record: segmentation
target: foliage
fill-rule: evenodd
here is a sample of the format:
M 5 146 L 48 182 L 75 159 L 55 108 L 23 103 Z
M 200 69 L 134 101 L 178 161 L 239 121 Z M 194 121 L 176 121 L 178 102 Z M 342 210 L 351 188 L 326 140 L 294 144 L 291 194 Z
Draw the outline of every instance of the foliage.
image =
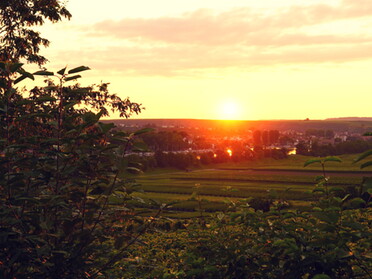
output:
M 154 158 L 158 167 L 172 167 L 183 170 L 187 170 L 187 168 L 197 165 L 197 160 L 195 155 L 191 153 L 181 153 L 167 152 L 169 153 L 162 152 L 158 151 L 160 152 L 155 152 Z
M 363 177 L 363 182 L 360 189 L 360 194 L 361 198 L 363 198 L 366 203 L 370 203 L 371 202 L 372 194 L 372 177 Z M 368 150 L 355 159 L 354 163 L 356 163 L 366 159 L 372 156 L 372 150 Z M 361 164 L 360 168 L 363 169 L 372 166 L 372 161 L 370 160 Z M 366 136 L 371 136 L 371 134 L 367 132 Z
M 371 156 L 372 156 L 372 149 L 370 150 L 369 150 L 360 155 L 355 161 L 355 163 L 359 162 Z M 372 161 L 368 161 L 364 163 L 360 166 L 361 168 L 361 169 L 371 166 L 372 166 Z
M 369 271 L 371 267 L 370 254 L 371 243 L 370 238 L 370 224 L 367 217 L 371 213 L 370 209 L 346 210 L 341 210 L 339 201 L 333 200 L 333 207 L 314 208 L 312 212 L 301 213 L 293 211 L 272 210 L 266 213 L 241 207 L 239 211 L 230 215 L 220 213 L 206 227 L 194 222 L 186 224 L 187 228 L 166 233 L 156 232 L 146 235 L 143 241 L 147 242 L 147 247 L 132 247 L 133 254 L 128 253 L 127 257 L 128 261 L 119 262 L 117 272 L 123 269 L 125 276 L 133 278 L 317 278 L 322 275 L 326 278 L 371 278 Z
M 152 132 L 144 134 L 141 137 L 150 149 L 154 151 L 177 151 L 189 149 L 190 145 L 187 140 L 188 136 L 186 132 L 174 130 L 171 131 L 166 131 Z
M 324 175 L 316 177 L 317 187 L 313 192 L 317 191 L 320 192 L 325 192 L 325 193 L 328 198 L 329 194 L 328 183 L 329 177 L 326 176 L 325 167 L 326 162 L 343 162 L 337 157 L 332 157 L 328 156 L 330 157 L 315 159 L 311 159 L 307 161 L 304 163 L 304 167 L 308 166 L 315 163 L 319 163 L 321 165 L 323 174 Z
M 348 194 L 342 198 L 335 195 L 337 191 L 331 190 L 323 192 L 310 210 L 303 212 L 285 209 L 279 204 L 263 211 L 254 209 L 257 204 L 252 203 L 252 199 L 231 204 L 232 213 L 217 213 L 215 218 L 203 223 L 191 221 L 175 228 L 172 223 L 162 227 L 167 233 L 155 231 L 143 237 L 147 247 L 133 246 L 127 255 L 127 260 L 118 263 L 115 275 L 119 277 L 123 275 L 133 278 L 297 278 L 311 279 L 322 278 L 372 278 L 371 269 L 371 207 L 363 208 L 367 203 L 359 198 L 350 199 Z M 324 164 L 330 161 L 339 161 L 338 157 L 309 160 L 305 165 L 316 163 Z M 136 256 L 140 250 L 142 256 Z
M 29 62 L 36 63 L 40 65 L 46 63 L 46 58 L 38 54 L 41 46 L 48 46 L 50 42 L 46 39 L 41 37 L 39 32 L 32 29 L 34 26 L 43 24 L 46 19 L 52 22 L 58 22 L 64 17 L 69 19 L 71 15 L 64 5 L 62 1 L 58 0 L 41 1 L 37 0 L 1 0 L 0 5 L 0 61 L 7 61 L 18 62 L 22 57 Z
M 135 136 L 143 131 L 128 134 L 113 131 L 114 125 L 99 122 L 100 117 L 108 114 L 110 109 L 126 117 L 141 110 L 141 105 L 132 102 L 128 99 L 123 100 L 114 94 L 109 94 L 106 83 L 90 87 L 81 87 L 77 84 L 66 85 L 81 76 L 76 74 L 90 68 L 83 66 L 68 70 L 64 68 L 55 73 L 47 71 L 39 71 L 32 74 L 25 72 L 19 63 L 0 63 L 1 78 L 0 97 L 0 155 L 0 229 L 1 233 L 0 246 L 1 278 L 95 278 L 100 274 L 104 274 L 120 257 L 126 247 L 135 241 L 146 226 L 133 227 L 137 221 L 143 223 L 143 218 L 138 218 L 130 206 L 131 194 L 138 188 L 138 184 L 121 176 L 120 165 L 126 160 L 124 156 L 128 148 L 133 144 Z M 28 98 L 12 85 L 28 77 L 34 79 L 35 76 L 46 76 L 57 79 L 58 83 L 48 78 L 46 87 L 36 87 L 30 91 Z

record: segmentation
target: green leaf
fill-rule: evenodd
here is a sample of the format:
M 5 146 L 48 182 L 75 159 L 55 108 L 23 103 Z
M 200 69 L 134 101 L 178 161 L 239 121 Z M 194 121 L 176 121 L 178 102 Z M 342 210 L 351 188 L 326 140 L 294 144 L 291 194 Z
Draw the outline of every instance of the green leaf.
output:
M 129 143 L 127 142 L 131 139 L 126 138 L 112 137 L 111 140 L 117 143 L 121 143 L 124 144 Z
M 325 180 L 325 178 L 322 174 L 321 176 L 316 176 L 315 181 L 317 183 L 318 183 Z
M 127 236 L 121 236 L 115 239 L 114 247 L 117 249 L 123 248 L 122 247 L 124 244 L 126 240 L 131 239 Z
M 99 129 L 100 127 L 101 132 L 106 134 L 109 131 L 115 127 L 115 124 L 113 123 L 106 123 L 108 124 L 100 122 L 98 124 Z
M 0 88 L 6 88 L 7 86 L 6 80 L 4 78 L 0 78 Z
M 56 98 L 49 96 L 43 96 L 37 99 L 38 102 L 45 102 L 52 101 L 50 102 L 56 101 Z
M 372 136 L 372 132 L 368 132 L 363 135 L 364 136 Z
M 346 194 L 342 199 L 341 201 L 343 202 L 347 200 L 350 196 L 350 194 Z
M 347 222 L 348 221 L 344 222 L 343 221 L 343 226 L 351 228 L 355 230 L 359 231 L 363 230 L 363 225 L 358 222 L 349 222 L 351 221 Z
M 372 189 L 372 177 L 364 177 L 363 180 L 362 184 L 364 188 L 368 190 L 371 189 Z
M 372 161 L 367 161 L 369 162 L 363 163 L 360 167 L 361 169 L 371 166 L 372 166 Z
M 88 194 L 93 195 L 102 195 L 100 194 L 104 193 L 105 189 L 103 187 L 99 186 L 95 188 Z
M 16 84 L 27 78 L 27 76 L 23 75 L 19 77 L 14 81 L 14 84 Z
M 53 250 L 52 253 L 55 254 L 68 255 L 68 252 L 63 250 Z
M 82 118 L 86 124 L 87 124 L 91 125 L 96 123 L 98 122 L 100 117 L 96 114 L 92 112 L 86 112 L 86 113 L 82 115 Z
M 126 169 L 129 173 L 133 174 L 137 174 L 141 173 L 141 170 L 137 168 L 133 167 L 127 167 Z
M 23 65 L 23 63 L 12 63 L 9 68 L 12 73 L 14 73 L 18 71 Z
M 316 192 L 320 192 L 324 193 L 325 191 L 325 189 L 321 187 L 318 187 L 314 188 L 312 192 L 315 193 Z
M 304 163 L 304 167 L 305 167 L 311 164 L 316 163 L 321 163 L 323 162 L 319 159 L 311 159 L 309 160 Z
M 64 78 L 64 81 L 68 81 L 76 79 L 81 78 L 81 75 L 75 75 L 73 76 Z
M 342 162 L 342 160 L 340 158 L 331 156 L 330 157 L 326 157 L 324 160 L 324 162 L 332 161 L 333 162 Z
M 318 274 L 313 277 L 311 278 L 314 279 L 331 279 L 328 275 L 324 274 Z
M 133 146 L 132 151 L 137 152 L 144 152 L 148 151 L 148 147 L 145 143 L 139 142 L 137 142 L 133 144 Z
M 74 68 L 68 71 L 68 75 L 69 74 L 75 73 L 87 70 L 90 70 L 90 68 L 85 66 L 81 66 Z
M 371 155 L 372 155 L 372 149 L 370 150 L 369 150 L 365 152 L 355 159 L 354 162 L 355 163 L 360 161 Z
M 130 163 L 130 167 L 132 167 L 140 169 L 142 166 L 143 168 L 143 164 L 138 162 L 130 162 L 129 165 Z
M 60 70 L 56 72 L 60 75 L 64 75 L 66 68 L 66 67 L 65 67 Z
M 333 224 L 337 223 L 340 217 L 340 213 L 336 211 L 330 211 L 328 212 L 313 212 L 314 217 L 315 217 L 321 221 L 328 223 Z
M 134 132 L 134 135 L 138 135 L 154 131 L 154 129 L 152 128 L 143 128 L 145 129 L 141 129 L 139 130 Z
M 34 75 L 49 76 L 53 76 L 54 74 L 53 72 L 40 70 L 41 71 L 37 71 L 32 74 Z
M 363 207 L 367 204 L 366 203 L 362 198 L 355 198 L 351 200 L 350 199 L 349 204 L 354 208 L 358 208 Z
M 26 72 L 24 72 L 23 71 L 22 76 L 18 77 L 14 82 L 14 84 L 16 84 L 23 80 L 27 78 L 29 78 L 33 80 L 34 80 L 34 76 L 30 73 Z
M 77 104 L 79 103 L 77 101 L 73 101 L 73 102 L 66 103 L 64 106 L 65 109 L 69 109 L 76 105 Z
M 344 192 L 344 189 L 340 187 L 334 187 L 330 188 L 329 192 Z

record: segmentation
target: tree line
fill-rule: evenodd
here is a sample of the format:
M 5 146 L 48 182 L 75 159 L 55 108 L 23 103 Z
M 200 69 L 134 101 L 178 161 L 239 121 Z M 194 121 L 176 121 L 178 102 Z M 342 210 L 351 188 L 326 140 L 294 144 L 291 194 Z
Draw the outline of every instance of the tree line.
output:
M 363 140 L 354 140 L 350 141 L 339 142 L 334 144 L 320 144 L 316 141 L 312 142 L 311 144 L 303 142 L 299 142 L 296 146 L 297 150 L 297 154 L 309 156 L 322 156 L 320 157 L 329 156 L 339 155 L 346 154 L 354 154 L 364 152 L 372 148 L 372 140 L 365 141 Z

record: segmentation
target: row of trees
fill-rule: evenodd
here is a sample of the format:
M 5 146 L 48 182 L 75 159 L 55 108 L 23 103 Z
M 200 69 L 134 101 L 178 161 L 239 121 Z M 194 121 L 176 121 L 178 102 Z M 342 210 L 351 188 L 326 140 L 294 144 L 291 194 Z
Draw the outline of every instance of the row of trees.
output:
M 187 170 L 191 168 L 196 168 L 202 165 L 206 165 L 230 162 L 238 162 L 250 160 L 257 160 L 263 158 L 267 158 L 282 159 L 287 158 L 287 149 L 266 149 L 258 148 L 254 151 L 248 149 L 238 152 L 232 149 L 230 154 L 226 149 L 216 149 L 213 153 L 212 151 L 200 153 L 196 152 L 166 152 L 158 151 L 151 155 L 142 156 L 138 154 L 132 154 L 127 156 L 130 162 L 134 162 L 138 164 L 137 166 L 140 170 L 144 171 L 155 168 L 175 168 L 183 170 Z
M 356 141 L 350 141 L 340 142 L 333 145 L 329 144 L 323 145 L 315 141 L 310 145 L 303 142 L 298 143 L 296 147 L 297 147 L 297 154 L 305 155 L 310 156 L 329 156 L 345 154 L 354 154 L 364 152 L 372 148 L 372 141 L 354 140 Z
M 268 130 L 270 131 L 264 130 L 266 131 L 255 130 L 253 133 L 253 142 L 254 146 L 268 146 L 273 144 L 278 143 L 278 142 L 280 135 L 279 131 L 277 130 Z
M 155 131 L 141 135 L 142 139 L 152 151 L 179 151 L 189 149 L 209 149 L 213 146 L 221 147 L 222 146 L 226 147 L 229 146 L 235 149 L 242 148 L 239 146 L 249 146 L 248 142 L 233 140 L 224 140 L 222 139 L 218 142 L 198 135 L 192 136 L 183 131 L 173 130 L 168 131 Z M 284 144 L 293 143 L 293 139 L 287 136 L 280 136 L 279 130 L 262 131 L 256 129 L 253 133 L 253 140 L 250 145 L 260 147 L 279 143 Z
M 173 130 L 171 131 L 167 131 L 151 132 L 141 135 L 142 140 L 146 143 L 150 150 L 155 151 L 176 151 L 185 150 L 191 147 L 188 141 L 189 137 L 187 133 L 182 131 Z

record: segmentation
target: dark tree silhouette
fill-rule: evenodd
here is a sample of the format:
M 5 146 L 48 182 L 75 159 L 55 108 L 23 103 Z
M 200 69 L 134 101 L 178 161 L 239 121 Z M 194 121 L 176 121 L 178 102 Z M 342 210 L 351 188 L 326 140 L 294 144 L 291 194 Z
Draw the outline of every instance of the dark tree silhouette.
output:
M 71 15 L 64 5 L 62 1 L 58 0 L 50 0 L 46 1 L 34 0 L 0 0 L 0 61 L 6 61 L 17 62 L 22 58 L 31 63 L 36 63 L 40 65 L 44 64 L 48 60 L 39 53 L 41 46 L 48 46 L 50 41 L 42 37 L 40 33 L 34 30 L 35 25 L 43 25 L 46 19 L 52 22 L 57 22 L 64 18 L 70 19 Z

